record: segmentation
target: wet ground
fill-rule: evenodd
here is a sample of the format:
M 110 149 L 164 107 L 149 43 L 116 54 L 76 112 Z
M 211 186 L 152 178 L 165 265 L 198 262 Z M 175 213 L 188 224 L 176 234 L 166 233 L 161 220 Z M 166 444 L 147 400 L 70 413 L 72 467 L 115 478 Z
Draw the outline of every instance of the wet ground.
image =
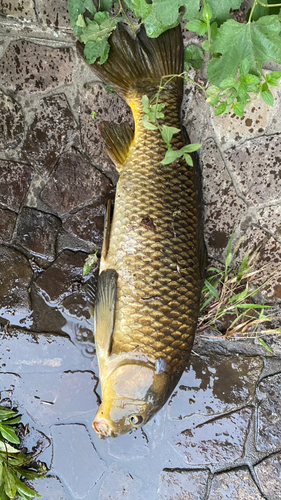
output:
M 138 500 L 209 500 L 280 499 L 281 483 L 281 340 L 277 337 L 266 338 L 274 353 L 267 352 L 256 340 L 232 341 L 198 335 L 189 366 L 168 403 L 144 429 L 114 440 L 100 441 L 91 426 L 99 401 L 100 390 L 91 321 L 87 311 L 84 287 L 88 277 L 82 278 L 83 264 L 88 253 L 101 247 L 103 222 L 106 200 L 113 196 L 117 175 L 99 137 L 98 126 L 101 120 L 118 121 L 131 120 L 130 111 L 117 95 L 107 92 L 77 55 L 64 0 L 1 1 L 0 52 L 0 257 L 1 268 L 0 307 L 0 384 L 1 402 L 18 408 L 30 429 L 24 444 L 30 451 L 34 447 L 50 469 L 46 478 L 34 484 L 44 500 L 118 500 L 123 498 Z M 268 264 L 263 273 L 262 280 L 275 273 L 265 293 L 266 300 L 278 307 L 281 297 L 281 132 L 281 89 L 275 88 L 276 105 L 272 109 L 259 100 L 250 106 L 244 118 L 229 116 L 215 118 L 198 90 L 187 87 L 183 109 L 184 122 L 193 142 L 202 142 L 200 156 L 203 174 L 206 225 L 205 232 L 209 255 L 222 261 L 232 230 L 235 242 L 244 234 L 244 249 L 263 244 L 259 265 Z M 95 121 L 91 117 L 92 109 L 96 111 Z

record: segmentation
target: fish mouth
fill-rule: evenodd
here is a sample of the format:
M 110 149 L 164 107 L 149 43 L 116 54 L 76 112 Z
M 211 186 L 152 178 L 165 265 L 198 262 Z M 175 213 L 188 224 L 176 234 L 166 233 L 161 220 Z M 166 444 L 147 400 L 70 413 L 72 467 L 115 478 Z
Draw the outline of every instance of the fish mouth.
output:
M 104 418 L 100 419 L 95 419 L 93 423 L 93 427 L 97 433 L 99 437 L 99 438 L 104 439 L 112 436 L 112 432 L 108 423 Z

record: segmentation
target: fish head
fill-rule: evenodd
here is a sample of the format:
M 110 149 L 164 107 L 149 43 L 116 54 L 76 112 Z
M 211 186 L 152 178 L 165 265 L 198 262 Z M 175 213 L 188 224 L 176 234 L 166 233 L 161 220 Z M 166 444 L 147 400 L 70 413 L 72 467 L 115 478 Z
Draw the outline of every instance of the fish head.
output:
M 168 374 L 163 371 L 159 373 L 151 366 L 145 364 L 131 363 L 120 365 L 109 374 L 103 386 L 103 400 L 99 408 L 94 421 L 93 426 L 100 438 L 113 437 L 126 433 L 135 428 L 141 427 L 147 423 L 152 417 L 165 403 L 170 393 L 170 378 Z

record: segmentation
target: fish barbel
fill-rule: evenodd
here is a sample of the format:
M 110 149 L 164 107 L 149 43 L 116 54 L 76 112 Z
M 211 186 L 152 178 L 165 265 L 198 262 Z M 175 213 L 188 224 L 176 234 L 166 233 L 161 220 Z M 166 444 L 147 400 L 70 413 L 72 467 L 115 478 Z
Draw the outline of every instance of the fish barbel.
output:
M 118 436 L 134 428 L 143 426 L 166 402 L 187 364 L 194 338 L 198 316 L 205 256 L 202 228 L 200 185 L 195 167 L 190 167 L 182 157 L 169 165 L 161 165 L 167 149 L 159 130 L 146 130 L 141 121 L 144 115 L 141 101 L 144 94 L 153 99 L 158 91 L 162 76 L 182 73 L 183 65 L 183 45 L 180 27 L 169 30 L 156 39 L 148 38 L 143 27 L 133 39 L 120 23 L 110 39 L 111 48 L 108 60 L 102 65 L 96 63 L 90 68 L 123 97 L 132 109 L 135 125 L 134 131 L 126 124 L 119 125 L 104 123 L 102 132 L 109 154 L 120 171 L 112 220 L 109 206 L 107 212 L 94 315 L 96 344 L 102 392 L 102 402 L 92 425 L 101 438 Z M 159 96 L 159 103 L 165 103 L 165 117 L 158 122 L 181 129 L 180 112 L 183 90 L 182 78 L 167 79 Z M 173 136 L 172 149 L 180 149 L 186 142 L 181 131 Z M 89 284 L 89 296 L 93 295 Z

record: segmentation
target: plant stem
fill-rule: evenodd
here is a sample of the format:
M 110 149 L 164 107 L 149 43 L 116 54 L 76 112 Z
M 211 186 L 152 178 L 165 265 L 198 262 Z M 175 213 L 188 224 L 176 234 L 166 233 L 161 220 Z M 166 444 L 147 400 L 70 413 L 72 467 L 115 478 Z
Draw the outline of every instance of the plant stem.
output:
M 136 33 L 134 25 L 132 23 L 128 17 L 123 7 L 122 2 L 121 0 L 118 0 L 120 9 L 118 14 L 121 13 L 123 13 L 124 16 L 127 21 L 132 29 L 135 36 L 136 38 Z
M 207 28 L 208 38 L 209 49 L 209 53 L 210 55 L 211 39 L 211 32 L 209 16 L 207 16 L 206 19 Z M 203 5 L 205 9 L 206 7 L 206 0 L 203 0 Z
M 252 6 L 248 21 L 247 25 L 248 24 L 252 23 L 251 22 L 251 21 L 253 14 L 255 8 L 258 2 L 258 0 L 255 0 L 253 6 Z

